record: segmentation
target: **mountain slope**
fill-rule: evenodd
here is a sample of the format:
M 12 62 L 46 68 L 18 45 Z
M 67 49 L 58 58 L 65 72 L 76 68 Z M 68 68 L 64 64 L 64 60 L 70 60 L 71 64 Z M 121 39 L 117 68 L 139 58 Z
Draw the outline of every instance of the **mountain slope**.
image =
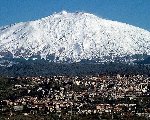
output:
M 68 13 L 64 11 L 35 21 L 25 22 L 10 25 L 2 27 L 0 27 L 0 55 L 2 56 L 6 55 L 16 57 L 22 57 L 27 58 L 33 56 L 40 55 L 41 57 L 46 59 L 46 56 L 50 55 L 50 57 L 56 61 L 65 61 L 70 60 L 74 62 L 80 61 L 82 59 L 104 58 L 104 56 L 109 56 L 117 57 L 121 57 L 129 55 L 140 54 L 150 54 L 150 32 L 127 24 L 114 21 L 108 20 L 103 19 L 91 14 L 78 12 L 76 13 Z

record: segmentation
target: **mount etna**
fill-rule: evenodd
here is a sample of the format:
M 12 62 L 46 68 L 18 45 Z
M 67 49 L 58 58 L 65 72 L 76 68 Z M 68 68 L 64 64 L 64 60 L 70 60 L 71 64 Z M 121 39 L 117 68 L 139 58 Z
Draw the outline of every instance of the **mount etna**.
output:
M 150 32 L 145 30 L 128 24 L 115 21 L 107 20 L 96 16 L 92 14 L 80 12 L 70 13 L 65 12 L 67 11 L 61 11 L 63 12 L 53 14 L 47 17 L 38 20 L 18 23 L 0 27 L 0 58 L 1 74 L 8 75 L 40 75 L 63 74 L 93 74 L 119 72 L 125 72 L 130 73 L 134 72 L 139 73 L 149 73 L 149 65 L 142 64 L 146 61 L 146 64 L 149 64 L 150 44 Z

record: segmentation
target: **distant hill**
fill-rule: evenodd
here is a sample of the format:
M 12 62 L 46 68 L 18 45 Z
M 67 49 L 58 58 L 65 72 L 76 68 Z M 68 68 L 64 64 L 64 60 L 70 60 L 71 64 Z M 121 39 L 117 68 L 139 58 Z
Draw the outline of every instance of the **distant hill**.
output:
M 0 57 L 7 56 L 17 58 L 27 58 L 25 59 L 31 58 L 35 59 L 40 58 L 40 59 L 44 58 L 54 62 L 60 62 L 64 61 L 71 62 L 78 62 L 84 59 L 89 60 L 94 60 L 98 58 L 98 62 L 108 62 L 118 59 L 118 57 L 125 61 L 129 61 L 136 60 L 129 57 L 138 54 L 150 54 L 150 32 L 140 28 L 120 22 L 103 19 L 89 13 L 78 12 L 74 13 L 68 13 L 65 11 L 61 11 L 63 12 L 53 14 L 47 17 L 38 20 L 18 23 L 0 27 Z

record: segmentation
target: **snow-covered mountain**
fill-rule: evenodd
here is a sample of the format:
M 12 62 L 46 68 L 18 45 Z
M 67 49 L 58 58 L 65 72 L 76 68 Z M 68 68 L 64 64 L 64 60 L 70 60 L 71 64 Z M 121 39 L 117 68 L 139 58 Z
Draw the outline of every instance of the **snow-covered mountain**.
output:
M 104 56 L 108 56 L 115 57 L 123 57 L 128 55 L 141 54 L 150 54 L 150 32 L 146 31 L 146 30 L 123 23 L 118 22 L 104 19 L 98 17 L 92 14 L 79 12 L 73 13 L 67 13 L 66 11 L 62 11 L 41 19 L 33 21 L 25 22 L 18 23 L 0 27 L 0 57 L 5 56 L 22 57 L 26 58 L 39 55 L 43 58 L 47 58 L 50 57 L 56 61 L 64 61 L 71 60 L 74 62 L 80 61 L 82 59 L 104 58 Z

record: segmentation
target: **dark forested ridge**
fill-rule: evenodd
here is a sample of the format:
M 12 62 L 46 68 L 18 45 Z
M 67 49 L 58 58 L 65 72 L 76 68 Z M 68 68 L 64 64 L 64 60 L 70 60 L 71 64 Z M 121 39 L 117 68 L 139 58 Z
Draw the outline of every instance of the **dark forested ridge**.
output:
M 150 73 L 150 65 L 142 64 L 130 64 L 118 62 L 117 62 L 97 63 L 92 61 L 87 61 L 75 63 L 60 63 L 50 62 L 42 59 L 38 60 L 32 60 L 18 59 L 12 60 L 14 61 L 10 63 L 8 59 L 0 66 L 0 75 L 3 76 L 42 76 L 61 75 L 73 75 L 71 76 L 79 75 L 77 76 L 87 75 L 108 74 L 108 75 L 115 74 L 144 74 L 149 75 Z

